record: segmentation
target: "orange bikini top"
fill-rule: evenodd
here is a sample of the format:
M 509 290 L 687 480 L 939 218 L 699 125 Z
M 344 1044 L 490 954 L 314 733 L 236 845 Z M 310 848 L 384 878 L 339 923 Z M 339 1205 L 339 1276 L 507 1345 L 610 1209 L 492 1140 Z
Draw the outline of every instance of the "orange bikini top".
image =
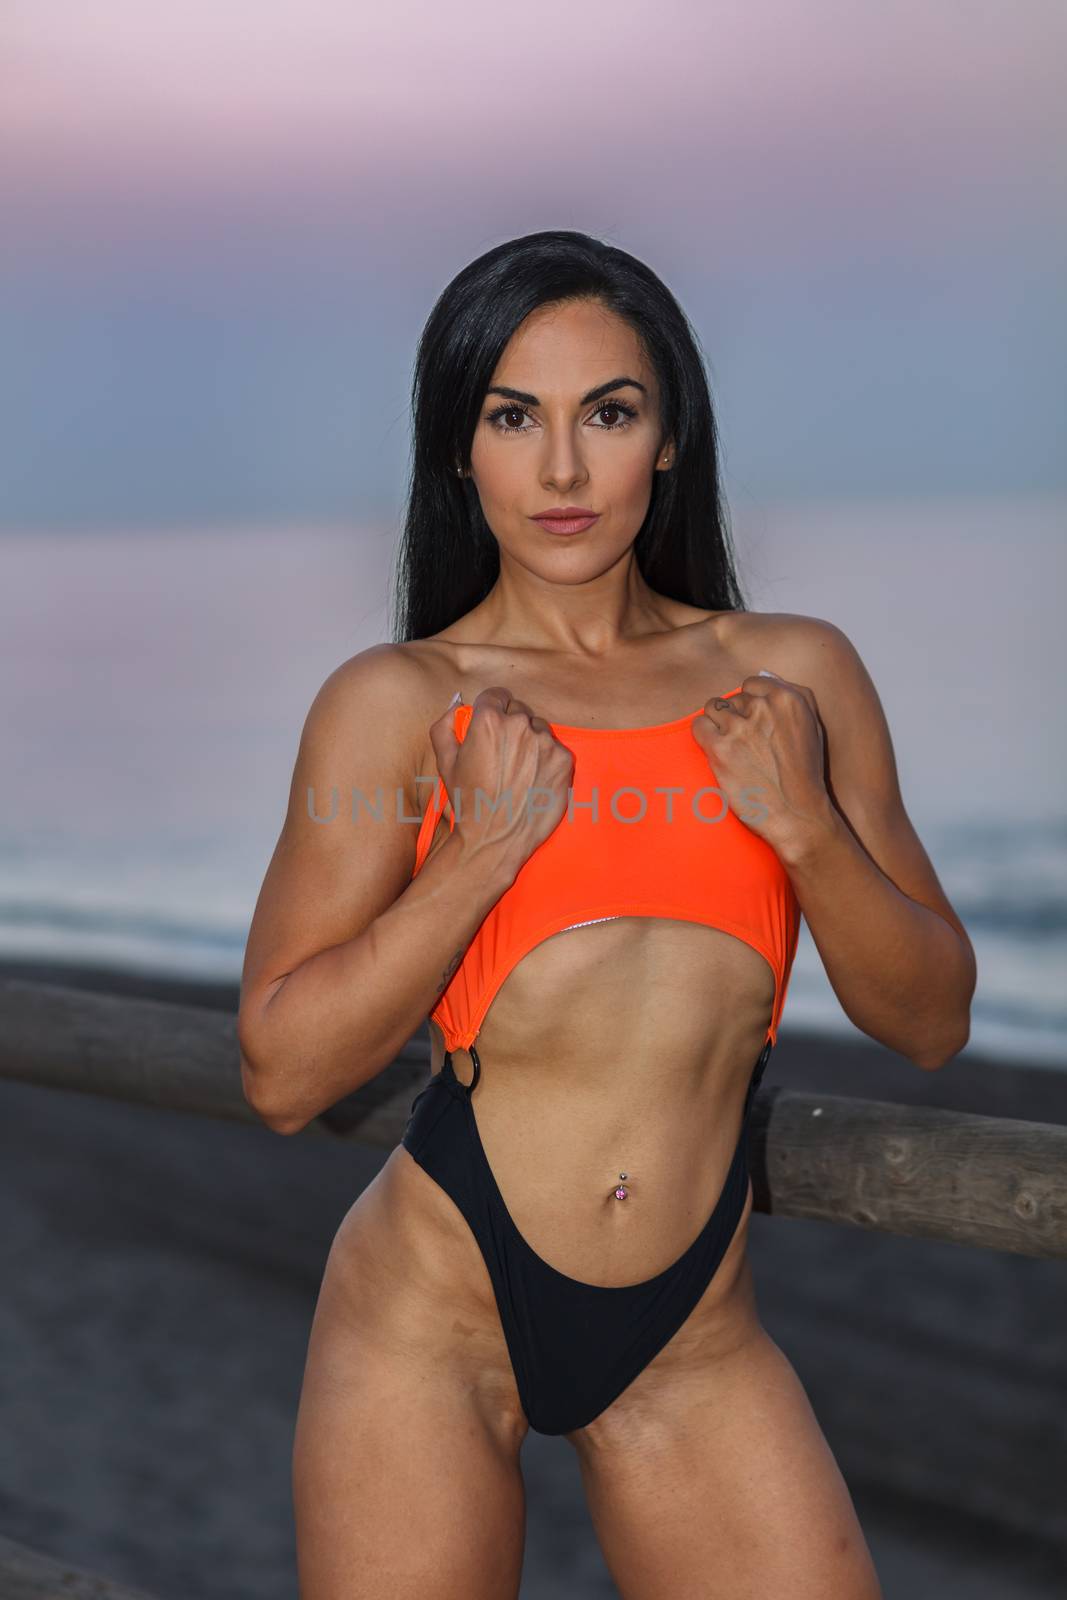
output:
M 592 729 L 549 723 L 550 730 L 575 756 L 569 805 L 555 829 L 534 851 L 480 925 L 459 966 L 431 1013 L 451 1050 L 470 1046 L 504 978 L 532 948 L 556 932 L 624 915 L 693 921 L 728 933 L 750 945 L 766 959 L 775 976 L 775 995 L 767 1038 L 775 1043 L 798 938 L 800 911 L 791 882 L 775 851 L 736 816 L 719 793 L 706 755 L 689 730 L 702 709 L 674 721 L 642 728 Z M 439 777 L 419 829 L 413 878 L 423 865 L 444 804 L 452 830 L 455 818 Z M 455 707 L 453 724 L 458 740 L 464 740 L 474 708 L 462 703 Z

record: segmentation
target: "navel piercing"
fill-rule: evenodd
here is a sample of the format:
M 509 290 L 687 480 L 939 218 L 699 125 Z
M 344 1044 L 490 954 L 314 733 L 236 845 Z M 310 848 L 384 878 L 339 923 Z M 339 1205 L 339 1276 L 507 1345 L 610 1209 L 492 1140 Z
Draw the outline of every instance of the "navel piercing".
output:
M 628 1196 L 628 1190 L 621 1186 L 621 1185 L 614 1190 L 614 1197 L 619 1200 L 625 1200 Z M 625 1181 L 628 1175 L 626 1172 L 619 1172 L 619 1179 Z

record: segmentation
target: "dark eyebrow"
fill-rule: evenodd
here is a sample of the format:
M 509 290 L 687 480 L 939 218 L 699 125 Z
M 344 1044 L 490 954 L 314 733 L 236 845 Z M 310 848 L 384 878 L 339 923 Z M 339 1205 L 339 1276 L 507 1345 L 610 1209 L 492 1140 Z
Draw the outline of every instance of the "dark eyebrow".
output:
M 584 395 L 578 403 L 583 406 L 588 404 L 621 387 L 632 386 L 647 395 L 646 386 L 631 377 L 621 376 L 599 386 Z M 533 406 L 542 404 L 535 395 L 512 388 L 494 385 L 487 390 L 487 394 L 495 394 Z

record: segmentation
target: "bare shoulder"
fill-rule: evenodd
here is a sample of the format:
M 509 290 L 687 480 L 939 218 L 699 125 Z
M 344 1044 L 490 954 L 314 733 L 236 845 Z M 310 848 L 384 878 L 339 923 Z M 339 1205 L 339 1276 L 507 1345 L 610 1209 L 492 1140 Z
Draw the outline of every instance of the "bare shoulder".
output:
M 840 626 L 824 618 L 788 613 L 751 613 L 745 644 L 745 660 L 757 660 L 754 672 L 764 667 L 790 682 L 812 692 L 826 737 L 828 765 L 843 780 L 846 769 L 871 778 L 887 800 L 898 797 L 897 774 L 889 727 L 878 690 L 857 646 Z
M 333 670 L 318 690 L 309 709 L 301 737 L 301 757 L 313 762 L 316 753 L 328 755 L 331 765 L 365 768 L 368 756 L 398 784 L 402 784 L 415 807 L 424 806 L 427 794 L 414 782 L 418 775 L 433 769 L 428 728 L 444 711 L 452 690 L 444 688 L 457 676 L 451 664 L 452 646 L 431 639 L 380 643 L 358 652 Z
M 429 724 L 442 708 L 429 709 L 427 680 L 415 653 L 387 642 L 357 653 L 332 671 L 314 695 L 300 735 L 282 827 L 260 891 L 249 934 L 242 983 L 242 1005 L 258 1006 L 303 959 L 355 936 L 396 899 L 411 876 L 416 840 L 412 825 L 427 797 L 416 782 Z
M 776 674 L 788 684 L 810 691 L 823 730 L 826 750 L 828 785 L 831 778 L 849 788 L 854 781 L 870 795 L 880 793 L 883 806 L 899 804 L 896 767 L 889 728 L 878 692 L 857 648 L 842 628 L 827 619 L 792 613 L 738 613 L 733 647 L 754 675 L 765 669 Z
M 422 713 L 428 700 L 427 675 L 417 653 L 402 644 L 385 642 L 370 647 L 348 658 L 330 673 L 313 698 L 301 734 L 299 760 L 312 761 L 324 755 L 337 764 L 369 748 L 400 770 L 407 768 L 425 740 Z
M 791 679 L 793 669 L 806 665 L 818 651 L 819 643 L 835 633 L 845 637 L 835 625 L 822 619 L 795 613 L 737 610 L 713 613 L 708 620 L 716 642 L 752 672 L 765 668 Z
M 795 613 L 745 611 L 733 613 L 729 618 L 729 644 L 736 655 L 752 665 L 750 670 L 757 673 L 762 667 L 792 682 L 811 688 L 819 699 L 819 691 L 850 693 L 875 688 L 857 648 L 842 628 L 827 619 Z
M 902 796 L 891 730 L 878 690 L 857 647 L 842 628 L 828 620 L 796 614 L 753 614 L 746 659 L 755 661 L 753 673 L 764 667 L 810 694 L 823 732 L 825 785 L 834 806 L 866 853 L 902 892 L 943 916 L 969 945 L 965 929 L 949 901 L 908 814 Z

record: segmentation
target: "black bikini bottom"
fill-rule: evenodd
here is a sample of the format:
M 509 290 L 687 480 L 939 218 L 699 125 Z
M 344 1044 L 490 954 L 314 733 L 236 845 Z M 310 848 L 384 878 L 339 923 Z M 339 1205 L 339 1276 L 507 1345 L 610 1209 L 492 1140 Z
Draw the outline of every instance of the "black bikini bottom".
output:
M 415 1160 L 450 1196 L 470 1226 L 488 1269 L 523 1410 L 533 1431 L 554 1436 L 588 1425 L 636 1378 L 683 1324 L 712 1279 L 736 1231 L 748 1193 L 747 1135 L 749 1111 L 773 1045 L 768 1039 L 756 1061 L 746 1096 L 740 1134 L 717 1203 L 702 1229 L 681 1256 L 654 1278 L 623 1286 L 590 1285 L 559 1272 L 537 1254 L 518 1231 L 501 1196 L 481 1142 L 470 1098 L 481 1076 L 477 1052 L 470 1046 L 474 1077 L 468 1086 L 455 1077 L 450 1051 L 440 1072 L 416 1095 L 401 1142 Z

